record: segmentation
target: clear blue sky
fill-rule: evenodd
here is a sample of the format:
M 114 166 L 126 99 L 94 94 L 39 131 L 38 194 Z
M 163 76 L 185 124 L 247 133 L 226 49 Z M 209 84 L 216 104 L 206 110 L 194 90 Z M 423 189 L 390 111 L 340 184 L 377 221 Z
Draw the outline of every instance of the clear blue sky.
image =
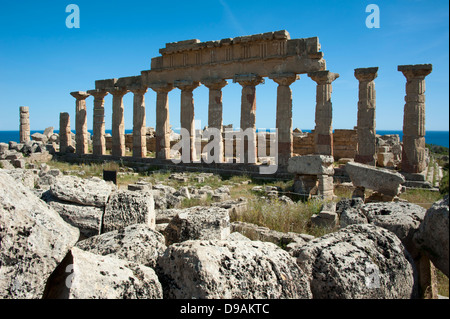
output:
M 333 84 L 333 128 L 342 129 L 352 128 L 356 125 L 357 113 L 358 83 L 353 74 L 355 68 L 379 66 L 379 75 L 376 81 L 377 98 L 376 121 L 378 130 L 402 129 L 406 78 L 397 70 L 397 65 L 433 63 L 433 71 L 426 79 L 426 130 L 449 130 L 449 2 L 445 0 L 392 0 L 300 1 L 236 0 L 144 1 L 43 0 L 38 1 L 2 1 L 0 8 L 0 130 L 19 130 L 19 105 L 30 106 L 31 130 L 42 130 L 49 125 L 59 129 L 59 112 L 70 112 L 71 126 L 75 128 L 75 99 L 68 94 L 73 91 L 94 89 L 94 80 L 139 75 L 141 70 L 149 70 L 151 58 L 159 55 L 158 51 L 165 43 L 195 38 L 206 41 L 285 29 L 289 31 L 291 38 L 319 37 L 328 69 L 341 75 Z M 304 74 L 293 86 L 293 128 L 314 129 L 315 83 Z M 276 83 L 266 78 L 266 83 L 257 87 L 257 128 L 275 128 Z M 240 85 L 231 83 L 224 90 L 224 124 L 233 124 L 238 128 L 240 120 Z M 203 86 L 194 91 L 196 119 L 201 119 L 201 126 L 207 125 L 208 90 Z M 367 29 L 365 7 L 371 3 L 380 6 L 380 29 Z M 65 24 L 67 14 L 64 9 L 71 3 L 80 6 L 80 29 L 68 29 Z M 173 127 L 179 127 L 180 90 L 170 92 L 170 120 Z M 147 126 L 155 126 L 155 108 L 156 94 L 151 90 L 146 94 Z M 132 129 L 132 93 L 124 96 L 126 129 Z M 106 129 L 111 129 L 111 95 L 106 100 Z M 92 112 L 93 98 L 89 97 L 88 102 L 88 128 L 92 130 Z

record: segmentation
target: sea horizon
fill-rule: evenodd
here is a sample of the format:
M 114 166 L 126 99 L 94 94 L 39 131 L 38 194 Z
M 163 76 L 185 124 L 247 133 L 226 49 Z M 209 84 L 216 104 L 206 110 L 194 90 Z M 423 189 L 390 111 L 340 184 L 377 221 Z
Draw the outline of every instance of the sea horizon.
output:
M 439 145 L 440 146 L 449 147 L 449 131 L 435 130 L 426 130 L 425 140 L 427 144 Z M 0 143 L 9 143 L 10 141 L 19 142 L 20 136 L 18 130 L 5 130 L 0 132 Z M 377 130 L 375 134 L 382 135 L 399 135 L 401 142 L 403 134 L 402 130 Z M 37 133 L 43 133 L 45 130 L 31 130 L 30 135 Z M 132 134 L 132 129 L 126 129 L 124 134 Z M 301 129 L 302 132 L 311 132 L 311 129 Z M 111 134 L 112 130 L 105 130 L 105 133 Z M 179 133 L 179 129 L 173 129 L 175 133 Z M 93 134 L 93 130 L 88 130 L 89 134 Z M 54 130 L 55 133 L 59 133 L 59 130 Z M 266 131 L 270 131 L 268 128 Z M 257 132 L 262 130 L 257 130 Z M 71 131 L 74 133 L 76 131 Z

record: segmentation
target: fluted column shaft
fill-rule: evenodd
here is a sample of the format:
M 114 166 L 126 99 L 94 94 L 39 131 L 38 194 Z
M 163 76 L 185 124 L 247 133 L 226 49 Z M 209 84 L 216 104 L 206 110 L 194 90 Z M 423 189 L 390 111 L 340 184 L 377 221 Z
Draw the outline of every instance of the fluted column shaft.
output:
M 278 165 L 282 165 L 284 166 L 288 164 L 288 160 L 292 157 L 293 149 L 293 138 L 292 133 L 293 129 L 292 118 L 292 91 L 290 87 L 292 83 L 300 78 L 298 75 L 289 73 L 290 74 L 275 74 L 269 77 L 278 84 L 277 93 L 276 125 L 278 136 Z
M 67 149 L 67 147 L 72 145 L 71 131 L 70 126 L 70 118 L 69 113 L 63 112 L 65 113 L 60 113 L 59 137 L 59 143 L 60 151 L 61 153 L 65 153 Z
M 170 159 L 170 132 L 169 109 L 169 105 L 168 94 L 173 88 L 172 84 L 163 83 L 161 84 L 156 84 L 150 85 L 150 88 L 157 93 L 156 110 L 156 126 L 155 130 L 156 142 L 156 158 L 161 159 Z
M 401 71 L 407 79 L 404 111 L 403 132 L 402 171 L 409 173 L 420 173 L 424 171 L 426 167 L 425 134 L 425 77 L 432 72 L 432 64 L 425 64 L 423 65 L 404 65 L 398 67 L 398 71 Z
M 113 101 L 112 124 L 112 156 L 125 156 L 125 132 L 124 115 L 124 111 L 123 96 L 128 92 L 126 89 L 117 87 L 108 92 L 113 95 Z
M 185 129 L 189 132 L 190 138 L 189 161 L 192 162 L 196 160 L 195 135 L 195 116 L 194 107 L 193 90 L 201 84 L 199 82 L 187 81 L 176 81 L 175 86 L 181 90 L 180 116 L 181 128 Z M 184 153 L 187 150 L 183 150 Z
M 222 132 L 223 128 L 223 119 L 222 88 L 225 87 L 228 83 L 226 80 L 218 79 L 216 80 L 206 80 L 201 82 L 209 89 L 208 121 L 208 128 L 214 128 L 220 131 L 220 135 L 218 143 L 219 147 L 217 151 L 219 152 L 218 159 L 219 163 L 224 161 L 224 149 Z M 214 156 L 216 154 L 210 154 Z
M 93 155 L 102 155 L 106 154 L 105 130 L 104 101 L 105 96 L 109 93 L 103 90 L 91 90 L 87 92 L 94 97 L 93 122 Z
M 332 86 L 332 82 L 339 77 L 339 74 L 328 71 L 318 71 L 307 74 L 309 77 L 317 83 L 316 94 L 315 128 L 315 153 L 322 155 L 329 155 L 333 156 L 333 145 L 332 122 L 332 105 L 331 100 Z
M 133 102 L 133 157 L 140 158 L 146 157 L 147 152 L 146 137 L 146 123 L 145 100 L 145 94 L 148 89 L 144 88 L 130 90 L 134 93 Z
M 89 94 L 85 92 L 78 91 L 69 93 L 76 98 L 76 116 L 75 120 L 76 124 L 76 134 L 75 138 L 76 142 L 76 154 L 82 155 L 88 153 L 88 140 L 87 121 L 86 100 L 89 96 Z
M 246 138 L 242 141 L 244 144 L 244 163 L 256 163 L 257 161 L 256 125 L 256 86 L 264 82 L 263 77 L 252 74 L 250 75 L 236 75 L 233 81 L 238 83 L 242 86 L 241 105 L 241 112 L 240 127 L 242 132 L 248 129 L 252 129 L 252 141 L 250 141 Z M 249 146 L 253 144 L 253 148 Z
M 364 68 L 356 69 L 354 74 L 359 82 L 359 94 L 357 122 L 357 132 L 358 140 L 357 153 L 355 159 L 356 162 L 374 166 L 376 165 L 376 122 L 375 118 L 376 110 L 376 93 L 374 80 L 377 76 L 378 67 L 373 68 Z
M 20 125 L 19 129 L 20 139 L 20 143 L 25 143 L 29 141 L 30 141 L 30 128 L 29 111 L 29 107 L 23 106 L 21 106 L 19 110 L 20 110 Z

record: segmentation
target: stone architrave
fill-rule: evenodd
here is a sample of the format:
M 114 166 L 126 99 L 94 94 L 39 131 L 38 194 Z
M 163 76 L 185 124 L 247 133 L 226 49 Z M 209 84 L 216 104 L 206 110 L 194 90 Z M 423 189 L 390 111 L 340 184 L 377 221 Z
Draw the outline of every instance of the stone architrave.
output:
M 248 129 L 252 129 L 252 141 L 245 139 L 244 135 L 241 136 L 241 144 L 243 141 L 244 147 L 244 163 L 257 163 L 256 136 L 256 85 L 264 83 L 264 79 L 260 76 L 255 74 L 242 74 L 234 76 L 233 82 L 238 83 L 242 86 L 241 107 L 241 111 L 240 128 L 242 132 L 246 131 Z
M 191 81 L 187 80 L 182 80 L 180 81 L 176 81 L 174 85 L 181 90 L 180 116 L 181 128 L 187 130 L 189 133 L 190 139 L 189 162 L 193 162 L 196 161 L 195 136 L 195 124 L 194 120 L 195 116 L 194 107 L 193 90 L 197 88 L 200 84 L 200 82 Z M 183 150 L 184 153 L 187 150 Z
M 24 106 L 20 106 L 20 125 L 19 129 L 20 133 L 20 143 L 25 143 L 29 141 L 30 141 L 30 130 L 29 111 L 29 107 Z
M 223 127 L 223 115 L 222 92 L 222 88 L 226 86 L 229 83 L 225 80 L 221 79 L 209 79 L 201 81 L 209 90 L 208 120 L 208 128 L 213 128 L 217 129 L 222 133 Z M 224 157 L 224 153 L 223 138 L 221 133 L 219 145 L 219 154 L 218 158 L 219 162 L 223 162 Z M 213 156 L 216 154 L 212 154 Z
M 76 126 L 76 138 L 75 136 L 76 144 L 76 154 L 80 154 L 79 155 L 88 153 L 88 141 L 87 120 L 86 99 L 90 96 L 87 92 L 78 91 L 74 92 L 69 93 L 76 99 L 76 120 L 75 118 Z
M 168 93 L 173 89 L 173 85 L 166 83 L 155 83 L 148 86 L 157 93 L 156 110 L 156 127 L 155 131 L 156 141 L 156 147 L 155 151 L 157 159 L 170 159 L 170 133 L 169 110 L 169 106 Z
M 276 125 L 278 137 L 278 165 L 286 166 L 288 164 L 288 160 L 292 157 L 293 149 L 293 137 L 292 133 L 293 129 L 292 120 L 292 90 L 289 88 L 292 83 L 300 78 L 300 76 L 292 73 L 288 73 L 284 74 L 274 74 L 269 77 L 278 84 L 277 93 Z
M 407 79 L 404 111 L 403 130 L 402 171 L 409 173 L 420 173 L 424 171 L 427 165 L 426 160 L 425 135 L 425 77 L 432 72 L 432 64 L 421 64 L 419 65 L 402 65 L 398 66 L 398 71 L 402 72 Z
M 93 155 L 106 155 L 105 129 L 105 125 L 104 112 L 105 114 L 104 105 L 104 98 L 108 93 L 104 90 L 97 89 L 86 91 L 94 97 L 93 122 Z
M 376 97 L 375 85 L 374 80 L 377 76 L 378 67 L 373 67 L 371 68 L 361 68 L 355 69 L 354 75 L 359 80 L 359 96 L 358 107 L 357 126 L 358 146 L 355 161 L 363 164 L 375 166 L 377 157 L 376 152 L 376 123 L 375 119 Z
M 124 115 L 124 111 L 123 96 L 129 91 L 125 88 L 119 87 L 114 87 L 108 92 L 113 95 L 113 101 L 112 124 L 112 155 L 121 157 L 125 155 L 125 132 Z
M 147 92 L 147 88 L 133 88 L 129 89 L 134 93 L 133 104 L 133 157 L 140 158 L 146 157 L 147 152 L 146 137 L 146 124 L 145 101 L 145 93 Z
M 326 70 L 324 71 L 319 71 L 308 73 L 308 76 L 317 83 L 316 96 L 315 130 L 315 154 L 328 155 L 333 156 L 333 144 L 332 121 L 332 105 L 331 100 L 332 86 L 332 82 L 338 78 L 339 78 L 339 74 Z
M 68 147 L 73 145 L 72 144 L 72 140 L 71 136 L 72 134 L 70 128 L 70 118 L 69 113 L 60 113 L 60 120 L 59 139 L 60 151 L 61 153 L 65 153 Z

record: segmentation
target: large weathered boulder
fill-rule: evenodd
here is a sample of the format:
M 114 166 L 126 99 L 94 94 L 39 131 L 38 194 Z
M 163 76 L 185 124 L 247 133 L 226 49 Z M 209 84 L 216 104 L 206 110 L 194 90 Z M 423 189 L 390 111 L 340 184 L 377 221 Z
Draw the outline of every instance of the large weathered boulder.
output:
M 312 294 L 315 299 L 395 299 L 416 297 L 417 289 L 415 283 L 415 275 L 412 259 L 401 242 L 394 234 L 383 228 L 365 223 L 364 225 L 351 225 L 337 232 L 329 234 L 313 240 L 300 247 L 292 254 L 297 258 L 297 262 L 309 278 Z
M 38 180 L 38 175 L 33 172 L 33 170 L 23 169 L 11 169 L 9 170 L 4 170 L 4 172 L 9 174 L 16 181 L 20 181 L 23 185 L 29 189 L 34 189 L 36 184 Z
M 87 238 L 93 236 L 101 234 L 102 220 L 104 211 L 103 208 L 92 206 L 85 206 L 77 204 L 65 202 L 60 201 L 53 198 L 48 203 L 66 222 L 80 230 L 81 235 Z
M 334 159 L 332 156 L 320 155 L 304 155 L 290 158 L 288 162 L 288 172 L 297 174 L 302 175 L 334 175 L 334 170 L 333 165 Z
M 170 220 L 169 225 L 165 228 L 164 233 L 166 240 L 166 244 L 169 245 L 189 240 L 206 240 L 210 239 L 225 240 L 230 234 L 230 220 L 228 211 L 225 209 L 217 207 L 202 207 L 198 206 L 196 207 L 188 208 L 177 214 Z
M 436 267 L 440 270 L 448 277 L 449 275 L 449 197 L 448 194 L 445 198 L 433 204 L 431 208 L 426 213 L 424 219 L 414 237 L 414 241 L 420 250 L 426 254 Z
M 290 255 L 272 243 L 240 240 L 238 241 L 194 240 L 180 243 L 169 246 L 163 256 L 159 259 L 157 271 L 163 287 L 165 298 L 178 299 L 192 298 L 197 299 L 215 299 L 219 298 L 234 299 L 251 299 L 255 298 L 268 299 L 290 298 L 295 299 L 307 299 L 312 298 L 307 278 Z
M 59 215 L 44 202 L 34 195 L 31 191 L 0 169 L 0 237 L 1 241 L 0 248 L 0 298 L 42 298 L 46 283 L 49 276 L 66 255 L 79 238 L 79 231 L 65 222 Z
M 162 255 L 166 249 L 164 236 L 160 233 L 155 231 L 144 224 L 134 224 L 126 227 L 122 229 L 113 231 L 86 239 L 79 242 L 75 245 L 80 249 L 104 256 L 110 256 L 144 265 L 148 267 L 154 268 L 158 257 Z
M 67 280 L 70 287 L 67 296 L 70 299 L 162 299 L 162 288 L 155 271 L 151 268 L 135 263 L 108 256 L 101 256 L 72 247 L 73 265 L 72 272 Z
M 352 182 L 355 187 L 362 187 L 371 189 L 386 195 L 393 196 L 400 194 L 402 188 L 401 184 L 405 182 L 405 178 L 399 173 L 387 169 L 379 168 L 355 162 L 350 162 L 346 164 L 345 168 Z
M 360 210 L 366 217 L 369 223 L 385 228 L 397 235 L 408 251 L 410 253 L 415 257 L 417 253 L 413 240 L 414 234 L 418 229 L 425 216 L 426 209 L 415 204 L 403 202 L 387 202 L 385 203 L 368 203 L 362 206 Z
M 114 185 L 103 180 L 95 177 L 88 179 L 83 179 L 79 177 L 66 175 L 68 176 L 62 176 L 56 179 L 53 185 L 49 188 L 54 196 L 61 200 L 75 203 L 83 205 L 102 207 L 106 206 L 106 203 L 114 187 Z

